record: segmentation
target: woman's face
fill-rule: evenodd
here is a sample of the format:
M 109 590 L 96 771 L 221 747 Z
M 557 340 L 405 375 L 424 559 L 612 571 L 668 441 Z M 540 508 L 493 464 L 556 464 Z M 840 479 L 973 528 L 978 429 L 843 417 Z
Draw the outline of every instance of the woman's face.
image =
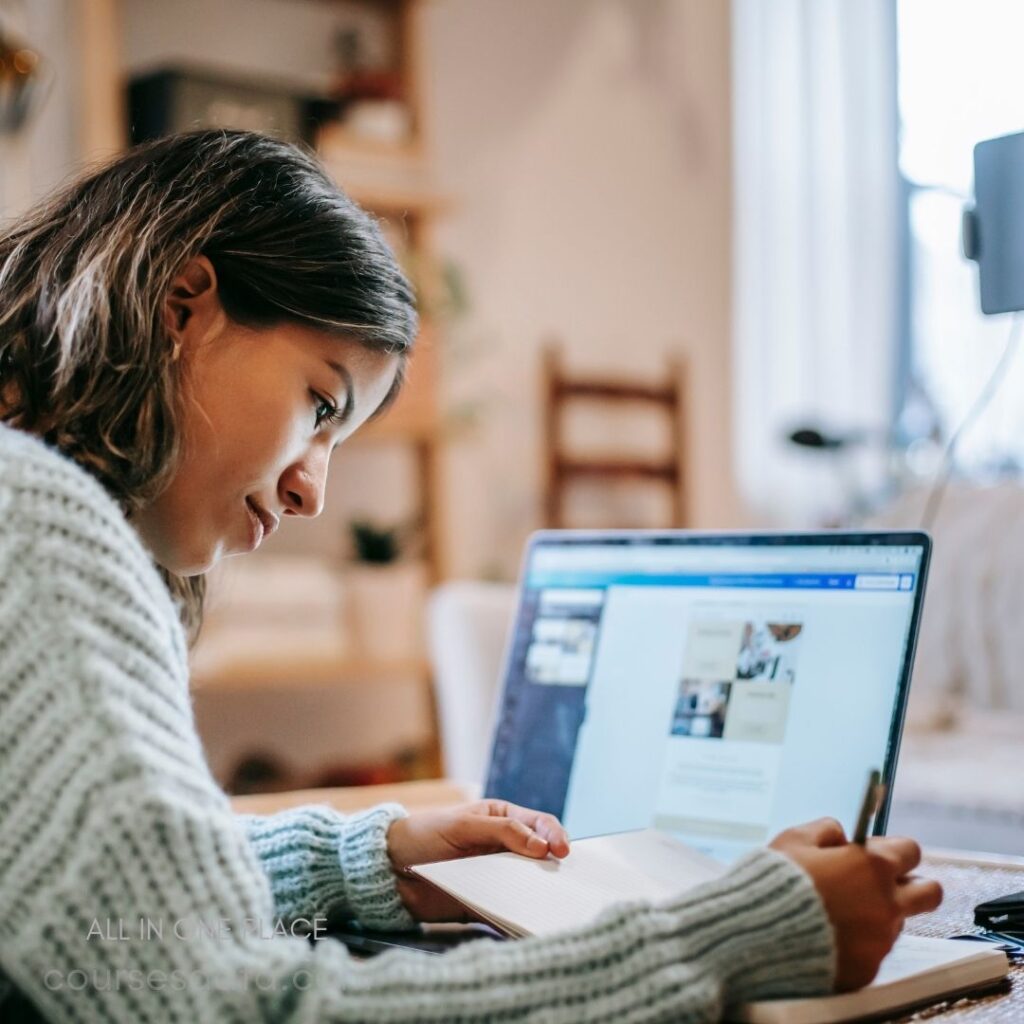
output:
M 200 257 L 177 280 L 166 305 L 168 320 L 179 349 L 185 388 L 182 459 L 173 480 L 160 496 L 133 517 L 133 522 L 158 563 L 174 573 L 187 576 L 205 572 L 222 557 L 253 550 L 284 516 L 316 516 L 322 512 L 329 460 L 333 449 L 365 422 L 388 394 L 399 367 L 399 357 L 368 350 L 357 342 L 293 324 L 251 330 L 229 320 L 220 305 L 212 265 Z

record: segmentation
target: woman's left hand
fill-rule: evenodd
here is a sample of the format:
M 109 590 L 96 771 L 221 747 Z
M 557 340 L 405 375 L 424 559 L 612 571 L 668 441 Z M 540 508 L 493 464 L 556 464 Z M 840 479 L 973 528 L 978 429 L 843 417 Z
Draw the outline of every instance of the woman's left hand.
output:
M 392 822 L 387 835 L 388 854 L 396 873 L 399 895 L 411 915 L 419 921 L 459 921 L 468 919 L 466 909 L 455 900 L 429 883 L 408 873 L 404 870 L 413 865 L 509 850 L 539 860 L 550 854 L 563 859 L 569 852 L 568 834 L 554 815 L 523 808 L 502 800 L 486 799 L 442 811 L 417 813 Z

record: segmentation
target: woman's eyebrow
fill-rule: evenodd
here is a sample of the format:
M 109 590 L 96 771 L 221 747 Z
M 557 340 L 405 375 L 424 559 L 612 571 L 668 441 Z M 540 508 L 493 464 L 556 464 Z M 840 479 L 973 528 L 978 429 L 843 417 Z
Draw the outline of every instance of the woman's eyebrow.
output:
M 352 378 L 350 373 L 344 365 L 335 361 L 327 358 L 325 362 L 337 375 L 344 385 L 346 393 L 346 397 L 343 412 L 344 418 L 348 418 L 352 413 L 354 406 L 354 387 Z

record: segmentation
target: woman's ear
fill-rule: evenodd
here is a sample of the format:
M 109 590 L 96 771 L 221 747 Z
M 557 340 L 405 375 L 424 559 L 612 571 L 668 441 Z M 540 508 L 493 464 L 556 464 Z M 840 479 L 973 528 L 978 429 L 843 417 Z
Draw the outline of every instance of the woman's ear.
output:
M 197 334 L 204 335 L 209 325 L 222 311 L 218 296 L 216 272 L 210 260 L 204 256 L 198 256 L 188 261 L 172 282 L 165 299 L 164 308 L 165 324 L 177 343 Z

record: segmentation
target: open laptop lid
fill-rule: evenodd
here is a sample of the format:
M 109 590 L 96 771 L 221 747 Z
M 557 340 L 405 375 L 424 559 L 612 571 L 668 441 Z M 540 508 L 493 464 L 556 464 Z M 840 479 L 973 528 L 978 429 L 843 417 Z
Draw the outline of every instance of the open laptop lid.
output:
M 722 860 L 732 859 L 790 825 L 831 814 L 852 832 L 870 768 L 879 767 L 886 782 L 894 776 L 930 553 L 930 539 L 923 533 L 708 534 L 683 531 L 549 531 L 532 536 L 524 558 L 516 623 L 509 645 L 485 794 L 558 814 L 575 837 L 649 826 L 661 827 Z M 884 833 L 889 798 L 876 817 L 875 832 Z

